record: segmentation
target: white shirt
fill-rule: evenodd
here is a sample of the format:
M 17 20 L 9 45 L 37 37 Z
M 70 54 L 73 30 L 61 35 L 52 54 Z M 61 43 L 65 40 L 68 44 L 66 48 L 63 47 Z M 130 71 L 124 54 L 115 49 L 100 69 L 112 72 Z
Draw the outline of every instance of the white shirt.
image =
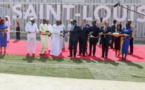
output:
M 65 26 L 66 25 L 62 24 L 60 26 L 62 30 L 65 30 Z
M 52 28 L 52 34 L 59 34 L 59 36 L 62 30 L 62 27 L 59 25 L 58 27 L 55 23 Z
M 68 24 L 67 30 L 70 31 L 72 26 L 71 24 Z
M 46 33 L 47 30 L 48 32 L 48 28 L 47 24 L 42 24 L 44 23 L 40 24 L 40 28 L 39 26 L 40 29 L 39 29 L 42 33 Z
M 99 28 L 100 30 L 101 28 L 104 24 L 104 22 L 100 22 L 100 20 L 97 24 L 97 25 Z
M 36 37 L 36 33 L 39 32 L 38 28 L 36 23 L 33 24 L 33 26 L 31 22 L 29 22 L 26 24 L 25 31 L 27 32 L 31 32 L 27 34 L 27 37 Z
M 48 32 L 49 30 L 52 34 L 52 25 L 50 24 L 48 24 Z
M 6 26 L 9 28 L 10 28 L 11 24 L 9 21 L 5 21 Z

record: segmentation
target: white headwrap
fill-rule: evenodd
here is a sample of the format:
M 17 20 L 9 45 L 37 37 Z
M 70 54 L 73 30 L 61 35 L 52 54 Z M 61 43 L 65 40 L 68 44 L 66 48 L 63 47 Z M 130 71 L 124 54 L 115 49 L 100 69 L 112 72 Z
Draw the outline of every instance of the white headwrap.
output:
M 7 25 L 8 23 L 8 26 L 11 26 L 11 21 L 9 16 L 7 15 L 4 17 L 8 19 L 7 23 L 8 21 Z

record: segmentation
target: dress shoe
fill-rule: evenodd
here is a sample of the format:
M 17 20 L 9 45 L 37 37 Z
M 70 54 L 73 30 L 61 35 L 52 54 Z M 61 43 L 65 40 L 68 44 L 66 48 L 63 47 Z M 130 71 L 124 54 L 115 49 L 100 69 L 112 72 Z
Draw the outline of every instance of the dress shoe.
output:
M 26 56 L 30 56 L 30 54 L 28 52 Z
M 72 55 L 67 56 L 70 57 L 72 57 Z
M 41 56 L 46 55 L 44 54 L 38 54 Z
M 33 52 L 32 56 L 34 57 L 35 55 Z

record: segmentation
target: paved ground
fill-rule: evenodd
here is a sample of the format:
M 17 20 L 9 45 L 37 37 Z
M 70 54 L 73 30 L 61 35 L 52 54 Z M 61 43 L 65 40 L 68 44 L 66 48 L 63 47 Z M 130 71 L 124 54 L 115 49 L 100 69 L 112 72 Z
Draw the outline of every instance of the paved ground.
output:
M 89 80 L 77 79 L 59 78 L 46 77 L 32 76 L 17 75 L 7 74 L 0 74 L 0 90 L 145 90 L 145 83 L 129 82 L 110 81 L 94 80 Z

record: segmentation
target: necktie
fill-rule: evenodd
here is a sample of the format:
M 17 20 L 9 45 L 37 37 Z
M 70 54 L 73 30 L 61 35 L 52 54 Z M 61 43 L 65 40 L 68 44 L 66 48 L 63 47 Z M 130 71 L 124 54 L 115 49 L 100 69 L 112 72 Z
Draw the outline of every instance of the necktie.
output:
M 104 32 L 108 31 L 107 30 L 107 27 L 106 26 Z

